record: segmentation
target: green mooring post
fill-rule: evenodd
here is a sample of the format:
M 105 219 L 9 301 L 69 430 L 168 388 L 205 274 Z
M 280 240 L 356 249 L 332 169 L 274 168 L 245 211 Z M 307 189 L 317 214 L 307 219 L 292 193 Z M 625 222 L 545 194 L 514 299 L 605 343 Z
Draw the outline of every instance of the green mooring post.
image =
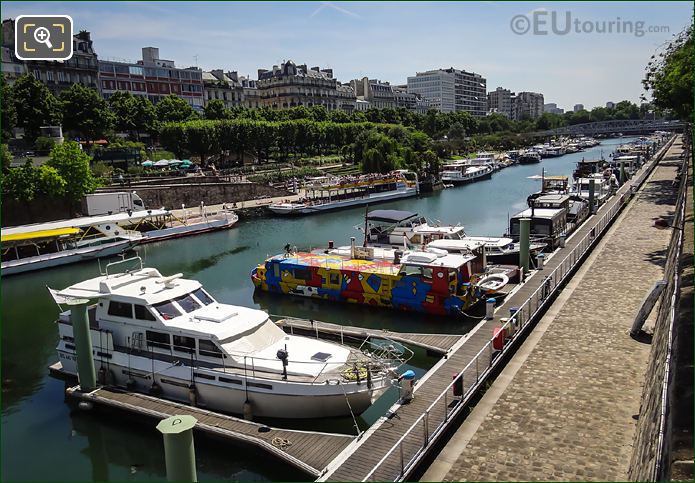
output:
M 620 184 L 621 186 L 625 183 L 627 179 L 626 174 L 624 162 L 620 162 Z
M 519 236 L 520 248 L 519 252 L 520 260 L 520 265 L 523 269 L 523 274 L 528 273 L 529 269 L 529 256 L 530 236 L 531 218 L 521 218 L 519 228 Z
M 157 425 L 157 429 L 163 434 L 165 451 L 165 457 L 167 477 L 168 481 L 175 482 L 197 482 L 193 433 L 192 431 L 197 421 L 193 416 L 187 415 L 175 415 L 163 420 Z
M 594 214 L 596 212 L 595 199 L 595 181 L 592 177 L 589 181 L 589 202 L 590 214 Z
M 66 304 L 70 306 L 70 314 L 75 342 L 77 361 L 78 377 L 81 391 L 86 392 L 93 391 L 96 387 L 96 373 L 93 356 L 92 342 L 90 332 L 87 309 L 89 299 L 73 299 Z

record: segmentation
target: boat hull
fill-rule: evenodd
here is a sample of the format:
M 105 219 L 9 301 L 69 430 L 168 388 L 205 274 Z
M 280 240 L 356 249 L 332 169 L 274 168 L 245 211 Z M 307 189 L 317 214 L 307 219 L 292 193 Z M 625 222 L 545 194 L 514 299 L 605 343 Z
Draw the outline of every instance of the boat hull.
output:
M 195 235 L 208 232 L 227 229 L 231 228 L 238 220 L 238 216 L 235 214 L 225 218 L 185 225 L 178 226 L 157 230 L 148 231 L 143 233 L 143 239 L 140 243 L 151 243 L 176 238 Z
M 46 256 L 37 256 L 4 262 L 0 265 L 2 276 L 6 276 L 73 263 L 94 259 L 114 256 L 122 253 L 132 248 L 140 241 L 126 240 L 121 241 L 115 242 L 94 247 L 89 247 L 67 250 Z
M 231 380 L 237 380 L 239 384 L 222 383 L 215 371 L 196 368 L 195 374 L 207 376 L 191 379 L 191 366 L 175 366 L 155 360 L 153 376 L 151 360 L 141 357 L 131 357 L 129 367 L 126 354 L 114 353 L 108 362 L 95 359 L 96 372 L 108 378 L 109 385 L 122 387 L 134 392 L 146 393 L 170 400 L 191 403 L 191 383 L 195 388 L 195 405 L 211 410 L 230 414 L 243 415 L 246 401 L 250 402 L 252 415 L 258 417 L 292 419 L 307 419 L 348 416 L 351 409 L 354 414 L 360 414 L 370 407 L 386 390 L 391 385 L 385 377 L 372 381 L 372 389 L 368 389 L 366 382 L 342 384 L 311 384 L 289 383 L 276 379 L 244 379 L 242 375 L 221 374 Z M 77 365 L 76 356 L 72 351 L 58 349 L 58 355 L 64 375 L 77 377 Z M 158 392 L 152 391 L 153 381 L 158 385 Z M 266 388 L 259 388 L 251 384 L 262 385 Z
M 442 180 L 444 183 L 448 183 L 456 185 L 461 185 L 466 184 L 485 179 L 491 179 L 493 173 L 492 170 L 490 171 L 478 176 L 467 178 L 446 177 L 445 179 L 443 176 Z
M 379 203 L 416 196 L 419 193 L 416 187 L 409 187 L 402 190 L 379 193 L 374 193 L 365 197 L 341 200 L 313 205 L 302 204 L 294 206 L 290 204 L 274 205 L 267 206 L 269 210 L 278 215 L 304 215 L 335 210 Z

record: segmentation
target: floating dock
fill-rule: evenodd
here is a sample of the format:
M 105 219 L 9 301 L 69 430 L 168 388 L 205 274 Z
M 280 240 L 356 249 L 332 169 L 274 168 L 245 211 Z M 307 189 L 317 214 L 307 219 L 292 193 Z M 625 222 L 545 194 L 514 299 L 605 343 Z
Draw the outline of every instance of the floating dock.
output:
M 196 429 L 205 433 L 258 447 L 285 462 L 296 467 L 314 477 L 319 476 L 326 466 L 356 438 L 354 436 L 339 434 L 307 431 L 280 429 L 167 400 L 143 394 L 117 390 L 113 388 L 100 388 L 90 392 L 81 392 L 78 385 L 67 389 L 67 395 L 78 400 L 91 403 L 96 406 L 101 406 L 124 411 L 160 420 L 176 415 L 189 415 L 197 418 Z M 54 364 L 52 371 L 60 369 Z
M 344 337 L 367 339 L 386 339 L 412 346 L 420 347 L 436 354 L 446 354 L 462 339 L 462 335 L 414 333 L 395 332 L 382 329 L 375 329 L 341 325 L 318 321 L 289 318 L 277 320 L 277 324 L 287 332 L 294 334 L 311 335 L 329 337 L 343 342 Z
M 629 180 L 579 228 L 567 240 L 565 246 L 555 251 L 547 260 L 543 269 L 537 271 L 529 278 L 497 308 L 494 318 L 480 323 L 454 346 L 446 358 L 433 367 L 415 386 L 414 399 L 407 404 L 396 404 L 387 416 L 381 418 L 331 463 L 318 481 L 401 481 L 408 478 L 456 417 L 504 359 L 504 355 L 514 348 L 547 306 L 557 291 L 575 271 L 601 236 L 640 186 L 673 142 L 673 138 Z M 512 312 L 516 315 L 513 333 L 493 339 L 494 329 L 500 329 Z

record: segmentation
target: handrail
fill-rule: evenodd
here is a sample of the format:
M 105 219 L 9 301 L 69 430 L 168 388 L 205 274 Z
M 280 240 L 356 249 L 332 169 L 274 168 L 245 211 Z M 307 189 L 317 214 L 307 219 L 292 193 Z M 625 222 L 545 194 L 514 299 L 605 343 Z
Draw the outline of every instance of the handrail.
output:
M 480 376 L 479 369 L 479 359 L 486 350 L 490 355 L 487 368 L 483 373 L 489 371 L 495 358 L 508 350 L 512 341 L 519 337 L 523 328 L 527 326 L 561 283 L 565 280 L 572 270 L 606 229 L 610 222 L 627 202 L 632 187 L 641 185 L 665 152 L 671 145 L 675 137 L 672 137 L 652 158 L 652 164 L 636 179 L 629 184 L 625 183 L 631 189 L 621 194 L 620 198 L 598 221 L 551 273 L 545 277 L 546 282 L 539 286 L 514 313 L 510 314 L 509 320 L 501 326 L 502 333 L 508 334 L 511 327 L 515 330 L 501 350 L 493 350 L 494 336 L 487 342 L 467 365 L 461 370 L 418 418 L 411 425 L 389 450 L 361 481 L 368 481 L 388 458 L 398 449 L 400 455 L 401 471 L 397 478 L 402 477 L 429 445 L 432 438 L 440 432 L 448 420 L 449 406 L 445 403 L 443 420 L 433 431 L 429 431 L 429 414 L 443 398 L 446 402 L 447 394 L 455 384 L 459 384 L 462 388 L 456 409 L 474 392 Z M 406 463 L 403 454 L 403 442 L 422 422 L 424 432 L 423 444 L 418 448 L 410 459 Z M 465 389 L 464 374 L 475 366 L 476 383 Z M 528 316 L 524 317 L 524 310 L 528 308 Z M 530 306 L 535 299 L 535 310 Z M 555 276 L 561 274 L 560 278 Z

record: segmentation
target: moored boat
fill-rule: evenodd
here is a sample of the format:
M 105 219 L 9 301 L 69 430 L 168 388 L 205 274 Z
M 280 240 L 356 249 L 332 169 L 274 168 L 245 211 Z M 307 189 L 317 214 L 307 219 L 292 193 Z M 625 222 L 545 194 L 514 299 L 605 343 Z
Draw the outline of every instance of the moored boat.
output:
M 89 307 L 90 329 L 96 355 L 94 362 L 102 383 L 126 387 L 132 391 L 149 392 L 168 399 L 190 402 L 210 410 L 239 414 L 249 408 L 254 416 L 281 418 L 314 418 L 340 416 L 363 413 L 389 386 L 395 369 L 404 362 L 401 354 L 389 347 L 376 346 L 357 348 L 316 339 L 285 334 L 264 311 L 219 303 L 197 281 L 182 278 L 181 274 L 165 277 L 154 268 L 143 268 L 139 258 L 116 263 L 140 263 L 138 268 L 118 273 L 108 273 L 115 264 L 107 266 L 106 274 L 51 293 L 59 304 L 74 298 L 88 299 L 98 302 Z M 63 372 L 73 375 L 78 373 L 70 311 L 62 311 L 58 321 L 60 339 L 57 349 Z
M 294 252 L 287 247 L 286 253 L 271 257 L 252 270 L 251 277 L 256 289 L 279 294 L 300 296 L 442 315 L 458 315 L 478 302 L 479 296 L 473 287 L 477 274 L 483 270 L 481 257 L 471 254 L 450 254 L 444 251 L 421 251 L 395 252 L 392 260 L 374 257 L 374 247 L 356 247 L 353 241 L 349 254 Z

